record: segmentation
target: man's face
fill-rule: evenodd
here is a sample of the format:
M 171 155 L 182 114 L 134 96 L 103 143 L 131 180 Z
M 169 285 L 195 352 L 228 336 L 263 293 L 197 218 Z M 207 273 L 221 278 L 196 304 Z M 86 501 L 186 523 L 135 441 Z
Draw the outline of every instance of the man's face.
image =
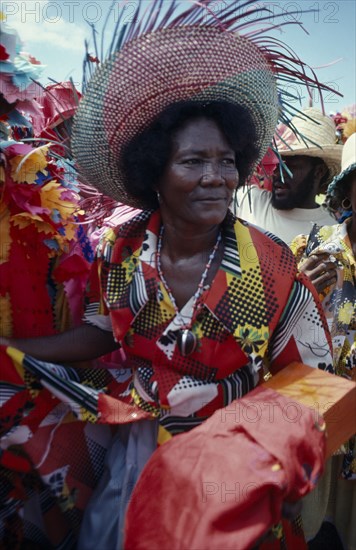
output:
M 273 175 L 272 188 L 272 206 L 277 209 L 284 210 L 290 210 L 296 208 L 310 208 L 315 207 L 315 193 L 316 195 L 314 174 L 315 168 L 315 158 L 304 156 L 297 156 L 283 157 L 284 162 L 294 177 L 291 177 L 283 168 L 284 184 L 281 178 L 281 167 L 277 166 Z

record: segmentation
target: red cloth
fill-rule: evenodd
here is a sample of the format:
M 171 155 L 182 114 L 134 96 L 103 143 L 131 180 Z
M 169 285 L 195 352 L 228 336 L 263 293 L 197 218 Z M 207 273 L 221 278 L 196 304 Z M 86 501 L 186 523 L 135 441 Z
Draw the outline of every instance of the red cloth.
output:
M 156 451 L 146 466 L 135 488 L 127 511 L 125 537 L 125 550 L 148 549 L 152 550 L 165 548 L 178 549 L 242 550 L 250 548 L 280 519 L 283 500 L 295 501 L 313 489 L 318 478 L 322 472 L 325 455 L 325 434 L 321 431 L 314 412 L 298 403 L 292 402 L 270 389 L 259 387 L 245 397 L 218 411 L 199 427 L 171 439 Z

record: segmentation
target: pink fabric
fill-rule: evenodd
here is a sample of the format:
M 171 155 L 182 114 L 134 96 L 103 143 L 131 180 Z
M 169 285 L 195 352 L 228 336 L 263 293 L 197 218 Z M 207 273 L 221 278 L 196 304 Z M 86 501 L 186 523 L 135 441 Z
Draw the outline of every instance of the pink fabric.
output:
M 35 136 L 40 136 L 45 137 L 44 133 L 64 121 L 68 119 L 74 115 L 80 99 L 81 95 L 78 91 L 74 89 L 71 82 L 62 82 L 62 83 L 50 85 L 43 91 L 38 96 L 36 100 L 41 109 L 41 116 L 34 118 L 33 123 L 34 132 Z
M 95 249 L 104 233 L 110 228 L 115 228 L 125 223 L 136 215 L 141 211 L 139 210 L 121 203 L 117 203 L 117 205 L 111 215 L 105 218 L 100 228 L 98 228 L 91 232 L 89 236 L 92 247 Z

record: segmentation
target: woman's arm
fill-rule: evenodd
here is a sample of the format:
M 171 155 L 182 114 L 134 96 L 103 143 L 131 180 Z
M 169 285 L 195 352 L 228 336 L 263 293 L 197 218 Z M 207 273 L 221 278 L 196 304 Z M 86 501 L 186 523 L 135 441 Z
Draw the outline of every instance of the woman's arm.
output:
M 59 334 L 48 336 L 33 338 L 11 338 L 7 339 L 3 338 L 0 339 L 0 344 L 14 347 L 25 353 L 34 357 L 40 360 L 54 362 L 74 362 L 94 359 L 111 352 L 120 346 L 114 339 L 112 332 L 103 330 L 91 325 L 85 324 Z

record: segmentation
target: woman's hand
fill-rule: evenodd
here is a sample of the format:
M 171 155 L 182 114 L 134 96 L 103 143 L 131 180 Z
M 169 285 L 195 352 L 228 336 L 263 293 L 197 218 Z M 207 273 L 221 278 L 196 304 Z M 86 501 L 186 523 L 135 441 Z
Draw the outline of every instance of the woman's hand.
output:
M 330 260 L 330 255 L 327 253 L 321 253 L 319 254 L 313 254 L 307 258 L 307 259 L 299 268 L 311 281 L 319 294 L 326 288 L 336 282 L 337 278 L 336 264 L 334 260 Z

